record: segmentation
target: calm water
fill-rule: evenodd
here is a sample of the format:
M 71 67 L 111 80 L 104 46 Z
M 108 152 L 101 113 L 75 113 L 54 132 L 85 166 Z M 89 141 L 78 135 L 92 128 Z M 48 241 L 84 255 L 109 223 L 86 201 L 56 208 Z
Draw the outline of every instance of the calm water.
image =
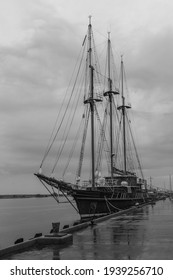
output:
M 8 257 L 8 259 L 57 259 L 72 260 L 93 259 L 97 260 L 102 259 L 117 259 L 121 260 L 128 259 L 134 259 L 173 260 L 173 202 L 168 200 L 156 202 L 158 203 L 153 206 L 149 205 L 141 209 L 139 209 L 135 212 L 123 215 L 117 219 L 113 218 L 104 222 L 77 232 L 73 236 L 73 244 L 65 247 L 54 246 L 35 248 L 25 252 Z
M 26 240 L 34 236 L 36 233 L 41 232 L 45 234 L 49 233 L 52 226 L 52 222 L 61 222 L 61 228 L 65 224 L 71 224 L 75 221 L 79 219 L 78 215 L 69 203 L 63 203 L 57 204 L 53 198 L 26 198 L 24 199 L 0 199 L 0 249 L 12 245 L 16 239 L 22 237 Z M 62 201 L 66 200 L 61 199 Z

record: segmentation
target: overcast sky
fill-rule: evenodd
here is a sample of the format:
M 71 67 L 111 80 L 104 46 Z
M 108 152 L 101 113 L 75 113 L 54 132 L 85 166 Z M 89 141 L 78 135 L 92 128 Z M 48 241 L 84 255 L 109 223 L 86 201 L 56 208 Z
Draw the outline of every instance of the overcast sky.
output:
M 124 54 L 126 72 L 137 130 L 136 135 L 146 179 L 152 176 L 154 185 L 162 186 L 168 183 L 169 174 L 173 174 L 173 36 L 173 2 L 169 0 L 44 0 L 0 0 L 0 193 L 10 193 L 22 192 L 27 193 L 42 192 L 42 187 L 33 175 L 38 169 L 45 150 L 50 133 L 50 128 L 54 124 L 57 114 L 57 110 L 61 95 L 70 78 L 70 73 L 73 69 L 77 55 L 86 32 L 88 23 L 88 15 L 92 15 L 93 28 L 99 36 L 107 37 L 107 32 L 111 30 L 112 43 L 118 54 Z

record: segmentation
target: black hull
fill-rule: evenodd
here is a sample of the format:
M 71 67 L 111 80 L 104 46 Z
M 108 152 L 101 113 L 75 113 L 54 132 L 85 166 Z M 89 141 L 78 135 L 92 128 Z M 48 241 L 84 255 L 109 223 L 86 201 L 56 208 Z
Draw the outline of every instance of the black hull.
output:
M 136 198 L 132 197 L 120 198 L 109 197 L 103 196 L 105 197 L 98 196 L 95 192 L 95 195 L 91 196 L 92 195 L 86 196 L 84 192 L 83 194 L 85 195 L 78 194 L 76 193 L 72 195 L 76 203 L 80 215 L 82 219 L 90 218 L 94 218 L 116 212 L 130 208 L 130 207 L 138 205 L 147 202 L 147 198 L 141 197 Z

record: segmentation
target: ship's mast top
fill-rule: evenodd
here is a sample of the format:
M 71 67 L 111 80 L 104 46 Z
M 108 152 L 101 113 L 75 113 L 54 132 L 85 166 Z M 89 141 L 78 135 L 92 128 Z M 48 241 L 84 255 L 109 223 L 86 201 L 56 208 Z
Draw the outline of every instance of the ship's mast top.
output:
M 92 39 L 91 38 L 92 34 L 92 30 L 91 19 L 91 14 L 89 17 L 88 33 L 88 37 L 89 47 L 88 51 L 89 57 L 89 67 L 91 67 L 92 61 L 92 41 L 91 43 Z M 92 70 L 90 68 L 90 77 L 91 75 Z M 90 80 L 90 87 L 91 85 L 91 78 Z
M 92 16 L 90 14 L 89 16 L 89 25 L 91 25 L 91 20 Z

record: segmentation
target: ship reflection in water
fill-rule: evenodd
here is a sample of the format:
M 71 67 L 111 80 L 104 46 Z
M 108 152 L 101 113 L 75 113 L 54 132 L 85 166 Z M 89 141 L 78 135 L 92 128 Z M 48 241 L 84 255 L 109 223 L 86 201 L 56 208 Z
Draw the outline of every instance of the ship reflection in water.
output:
M 127 214 L 117 218 L 114 218 L 93 226 L 81 231 L 76 232 L 73 236 L 73 244 L 66 247 L 57 248 L 53 246 L 26 252 L 13 256 L 13 259 L 65 259 L 71 260 L 73 259 L 80 260 L 84 259 L 89 260 L 119 259 L 117 260 L 130 259 L 173 259 L 173 219 L 172 221 L 173 213 L 173 203 L 167 199 L 164 201 L 158 201 L 155 206 L 149 205 L 132 213 Z

